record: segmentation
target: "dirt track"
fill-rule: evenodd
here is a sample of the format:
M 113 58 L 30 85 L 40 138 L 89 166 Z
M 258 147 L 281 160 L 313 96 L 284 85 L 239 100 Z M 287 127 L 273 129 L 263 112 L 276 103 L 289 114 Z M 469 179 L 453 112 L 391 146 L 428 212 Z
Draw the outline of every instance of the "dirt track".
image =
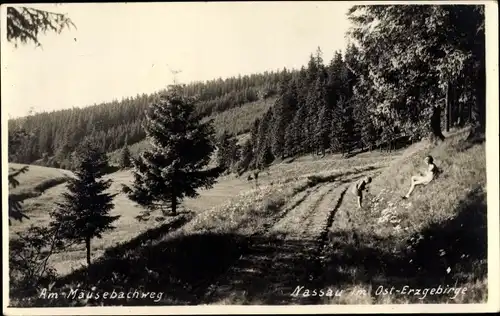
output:
M 310 299 L 292 297 L 291 294 L 298 285 L 310 285 L 320 281 L 322 273 L 322 253 L 325 247 L 326 233 L 334 220 L 335 214 L 348 190 L 349 184 L 367 173 L 361 172 L 337 180 L 333 182 L 316 185 L 308 190 L 297 193 L 283 208 L 282 216 L 262 234 L 252 237 L 248 248 L 241 256 L 211 287 L 205 296 L 204 303 L 211 304 L 294 304 L 315 303 Z

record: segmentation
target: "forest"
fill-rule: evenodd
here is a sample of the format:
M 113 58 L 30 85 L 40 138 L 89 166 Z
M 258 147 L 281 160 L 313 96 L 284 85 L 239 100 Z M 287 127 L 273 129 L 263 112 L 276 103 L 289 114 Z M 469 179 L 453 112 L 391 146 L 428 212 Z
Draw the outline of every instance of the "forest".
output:
M 86 137 L 92 138 L 102 150 L 109 152 L 143 140 L 146 136 L 143 129 L 145 109 L 166 90 L 149 95 L 145 94 L 81 108 L 74 108 L 56 111 L 38 113 L 19 118 L 9 120 L 9 133 L 13 135 L 22 129 L 28 136 L 16 148 L 15 152 L 11 151 L 12 161 L 22 163 L 33 163 L 46 166 L 71 169 L 71 155 L 75 152 L 77 145 Z M 218 79 L 205 82 L 195 82 L 183 86 L 183 96 L 196 98 L 195 116 L 208 117 L 234 109 L 244 104 L 267 99 L 275 95 L 277 84 L 288 71 L 284 69 L 283 71 L 267 72 L 260 74 L 248 75 L 224 79 Z
M 196 117 L 212 117 L 217 114 L 244 111 L 247 104 L 272 97 L 277 99 L 264 115 L 248 116 L 251 138 L 237 150 L 228 164 L 239 170 L 263 168 L 275 160 L 306 154 L 342 153 L 348 156 L 360 151 L 383 147 L 390 149 L 400 143 L 412 142 L 428 135 L 442 139 L 441 127 L 449 130 L 450 126 L 472 124 L 479 131 L 484 130 L 485 114 L 484 8 L 480 6 L 353 6 L 348 15 L 353 25 L 349 33 L 349 44 L 344 52 L 336 51 L 331 61 L 324 62 L 320 48 L 309 57 L 309 61 L 301 69 L 283 70 L 187 84 L 180 87 L 184 96 L 194 100 Z M 166 91 L 160 91 L 151 95 L 143 95 L 86 107 L 39 113 L 9 121 L 9 134 L 23 130 L 27 136 L 9 151 L 12 162 L 29 163 L 71 169 L 71 158 L 80 142 L 85 138 L 90 138 L 106 153 L 146 139 L 144 130 L 145 110 Z M 236 136 L 241 131 L 229 130 L 217 125 L 218 137 Z M 422 18 L 414 20 L 415 13 Z M 406 36 L 410 30 L 413 37 Z

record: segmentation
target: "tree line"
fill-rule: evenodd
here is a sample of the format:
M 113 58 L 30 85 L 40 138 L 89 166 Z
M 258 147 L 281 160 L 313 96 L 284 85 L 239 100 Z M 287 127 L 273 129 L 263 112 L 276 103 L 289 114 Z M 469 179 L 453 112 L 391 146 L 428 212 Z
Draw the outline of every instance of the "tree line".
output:
M 25 117 L 9 120 L 9 131 L 13 133 L 22 129 L 29 135 L 12 155 L 13 162 L 30 164 L 34 163 L 46 166 L 72 169 L 71 161 L 78 144 L 87 136 L 91 136 L 103 151 L 110 152 L 121 148 L 126 144 L 132 144 L 144 139 L 146 135 L 142 126 L 145 119 L 144 113 L 148 106 L 166 91 L 160 91 L 151 95 L 144 94 L 82 108 L 76 108 L 32 114 Z M 198 82 L 183 85 L 181 93 L 187 97 L 192 97 L 196 100 L 195 115 L 202 117 L 206 117 L 239 107 L 243 104 L 269 98 L 275 95 L 277 84 L 287 69 L 281 71 L 271 72 L 213 80 L 204 83 Z
M 233 153 L 234 149 L 227 143 L 234 135 L 225 135 L 220 141 L 220 159 L 238 173 L 251 169 L 262 169 L 277 159 L 307 154 L 341 153 L 346 155 L 383 146 L 388 149 L 429 136 L 436 140 L 444 140 L 442 129 L 448 130 L 453 126 L 472 125 L 471 137 L 485 132 L 485 60 L 484 7 L 471 5 L 371 6 L 353 6 L 347 15 L 354 25 L 349 32 L 350 43 L 343 54 L 336 52 L 329 65 L 324 65 L 320 48 L 310 57 L 307 67 L 302 67 L 299 72 L 288 73 L 281 79 L 278 89 L 278 99 L 262 118 L 254 122 L 250 139 Z

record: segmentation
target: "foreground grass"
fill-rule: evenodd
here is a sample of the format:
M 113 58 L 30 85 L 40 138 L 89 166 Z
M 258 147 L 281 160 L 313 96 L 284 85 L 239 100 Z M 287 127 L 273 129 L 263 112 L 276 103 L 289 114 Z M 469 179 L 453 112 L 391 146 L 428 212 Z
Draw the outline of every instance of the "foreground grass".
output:
M 325 252 L 323 288 L 343 289 L 346 294 L 340 297 L 325 297 L 320 300 L 325 303 L 373 304 L 382 303 L 478 303 L 487 301 L 486 242 L 487 238 L 486 217 L 486 161 L 484 144 L 471 144 L 465 141 L 467 130 L 451 137 L 436 147 L 424 141 L 412 147 L 371 183 L 371 193 L 363 210 L 357 210 L 354 198 L 346 199 L 339 209 L 329 233 L 328 246 Z M 426 187 L 417 187 L 408 201 L 400 198 L 408 190 L 411 175 L 422 168 L 424 156 L 431 154 L 435 158 L 436 164 L 445 172 Z M 412 295 L 392 293 L 388 295 L 381 295 L 382 288 L 390 290 L 393 286 L 400 290 L 404 287 L 424 289 L 453 287 L 467 287 L 466 294 L 428 295 Z
M 249 239 L 261 234 L 281 216 L 283 207 L 287 201 L 297 194 L 322 183 L 331 181 L 343 173 L 333 172 L 326 177 L 316 176 L 302 179 L 296 182 L 286 181 L 281 183 L 264 185 L 241 192 L 225 204 L 218 205 L 197 214 L 185 211 L 180 216 L 166 219 L 159 225 L 144 230 L 129 217 L 117 225 L 119 229 L 115 232 L 105 235 L 106 239 L 95 241 L 95 247 L 104 248 L 100 256 L 93 259 L 94 263 L 88 275 L 86 267 L 78 268 L 62 275 L 53 290 L 67 291 L 71 288 L 96 286 L 101 290 L 124 290 L 142 284 L 148 291 L 165 290 L 165 284 L 169 284 L 167 294 L 160 302 L 148 301 L 152 304 L 187 304 L 200 300 L 218 275 L 230 266 L 248 246 Z M 14 300 L 13 304 L 22 305 L 39 305 L 48 306 L 54 304 L 64 306 L 74 304 L 78 305 L 96 302 L 86 302 L 57 300 L 51 303 L 45 300 L 19 301 Z M 67 258 L 55 257 L 58 268 L 74 266 L 75 258 Z M 133 300 L 123 301 L 110 301 L 105 304 L 144 304 L 144 301 Z M 135 232 L 143 231 L 139 236 L 130 238 L 135 235 L 123 228 L 131 226 Z M 120 243 L 117 238 L 111 238 L 117 234 L 121 235 L 124 241 Z M 84 253 L 80 252 L 82 262 Z M 23 297 L 30 298 L 25 292 Z M 373 166 L 364 169 L 372 170 Z M 253 184 L 246 182 L 247 187 Z M 126 173 L 120 173 L 125 178 Z M 71 256 L 67 253 L 62 255 Z
M 100 253 L 90 269 L 76 267 L 60 276 L 52 290 L 67 291 L 78 287 L 90 290 L 95 287 L 100 291 L 126 291 L 137 289 L 166 293 L 161 298 L 145 300 L 43 300 L 19 301 L 20 295 L 11 303 L 23 306 L 126 305 L 160 304 L 165 305 L 213 303 L 214 299 L 208 293 L 220 277 L 232 267 L 237 267 L 232 284 L 244 289 L 248 300 L 242 302 L 237 296 L 218 297 L 217 302 L 227 304 L 258 302 L 262 304 L 297 303 L 321 303 L 376 304 L 381 303 L 480 302 L 486 300 L 486 246 L 485 155 L 484 144 L 474 145 L 464 141 L 465 133 L 459 133 L 440 145 L 435 146 L 422 142 L 395 154 L 369 153 L 346 159 L 333 155 L 322 158 L 303 157 L 292 162 L 277 163 L 259 176 L 259 183 L 230 175 L 222 177 L 212 190 L 203 191 L 199 198 L 186 201 L 184 210 L 179 216 L 160 219 L 159 223 L 154 222 L 139 224 L 134 217 L 141 210 L 122 195 L 117 197 L 115 210 L 124 216 L 116 231 L 97 243 Z M 300 223 L 289 217 L 288 226 L 276 225 L 288 212 L 306 201 L 299 213 L 305 216 L 316 216 L 315 212 L 306 213 L 307 205 L 324 205 L 317 209 L 326 215 L 329 205 L 311 198 L 313 194 L 319 198 L 338 180 L 353 180 L 359 175 L 382 170 L 389 163 L 389 168 L 373 179 L 365 210 L 358 211 L 350 191 L 345 191 L 348 183 L 342 183 L 331 196 L 339 196 L 337 205 L 331 205 L 331 216 L 324 216 L 324 222 L 313 227 L 326 227 L 326 234 L 318 230 L 308 235 L 319 235 L 317 240 L 286 239 L 272 232 L 300 233 Z M 417 188 L 410 200 L 402 202 L 399 197 L 408 189 L 409 177 L 418 169 L 426 154 L 433 154 L 437 165 L 445 171 L 437 180 L 424 188 Z M 394 287 L 468 286 L 468 293 L 457 297 L 429 295 L 423 300 L 416 296 L 400 295 L 377 295 L 380 285 L 386 288 Z M 294 300 L 282 292 L 285 283 L 309 288 L 343 290 L 344 294 L 338 297 L 317 297 Z M 109 175 L 115 182 L 112 190 L 119 190 L 119 184 L 131 181 L 130 173 L 124 171 Z M 66 261 L 56 257 L 55 262 L 67 267 L 80 260 L 71 256 Z M 250 253 L 253 260 L 241 268 L 241 258 Z M 23 297 L 36 297 L 36 292 Z M 236 292 L 230 288 L 222 293 Z M 313 222 L 309 217 L 301 220 Z
M 247 218 L 260 218 L 246 206 L 258 207 L 263 202 L 259 199 L 274 200 L 273 194 L 278 191 L 294 192 L 293 185 L 305 185 L 314 179 L 343 173 L 348 167 L 353 170 L 386 165 L 390 160 L 389 156 L 373 153 L 372 157 L 355 157 L 348 159 L 341 159 L 339 155 L 330 155 L 320 159 L 316 157 L 304 157 L 290 163 L 282 163 L 271 166 L 269 173 L 262 173 L 257 184 L 253 181 L 247 181 L 245 175 L 238 177 L 234 175 L 228 175 L 221 177 L 211 190 L 200 190 L 200 196 L 193 199 L 186 199 L 183 203 L 182 210 L 187 213 L 192 212 L 196 214 L 208 212 L 205 216 L 198 216 L 196 221 L 204 223 L 207 227 L 216 226 L 222 230 L 229 231 L 224 225 L 231 226 L 231 220 L 226 222 L 225 214 L 232 214 L 226 206 L 231 205 Z M 97 239 L 92 242 L 92 261 L 103 255 L 104 250 L 114 246 L 119 242 L 129 240 L 140 233 L 164 224 L 169 219 L 160 216 L 152 217 L 149 221 L 139 222 L 135 218 L 143 209 L 128 199 L 121 191 L 121 184 L 130 185 L 133 180 L 130 170 L 116 172 L 105 176 L 113 181 L 109 192 L 118 194 L 114 200 L 115 206 L 111 214 L 120 216 L 114 231 L 106 233 L 102 239 Z M 11 238 L 16 238 L 16 233 L 26 230 L 30 225 L 45 226 L 49 224 L 50 218 L 49 214 L 57 202 L 61 201 L 62 193 L 66 192 L 66 184 L 63 183 L 49 188 L 34 198 L 26 199 L 23 204 L 23 211 L 31 218 L 22 222 L 14 221 L 9 231 Z M 63 253 L 57 254 L 52 258 L 51 263 L 62 276 L 82 266 L 85 262 L 85 252 L 83 246 L 76 246 Z M 31 173 L 19 177 L 21 185 L 27 190 L 33 188 L 40 183 L 60 174 L 72 174 L 65 170 L 35 166 L 30 166 Z M 252 231 L 256 226 L 249 220 L 247 228 Z M 208 214 L 215 214 L 210 219 Z M 286 198 L 286 193 L 282 198 Z

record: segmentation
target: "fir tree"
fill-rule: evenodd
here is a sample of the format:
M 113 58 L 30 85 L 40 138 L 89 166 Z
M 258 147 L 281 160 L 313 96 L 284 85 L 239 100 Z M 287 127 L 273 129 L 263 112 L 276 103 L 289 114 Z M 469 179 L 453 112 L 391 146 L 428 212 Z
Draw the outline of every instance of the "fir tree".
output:
M 265 168 L 274 160 L 274 156 L 272 154 L 270 140 L 271 123 L 273 118 L 272 109 L 269 109 L 264 116 L 260 122 L 258 133 L 258 144 L 256 150 L 255 158 L 256 166 L 259 170 Z
M 228 170 L 232 167 L 233 163 L 237 162 L 238 158 L 238 147 L 236 139 L 225 131 L 223 131 L 218 140 L 217 145 L 218 148 L 217 153 L 217 162 L 219 167 L 224 170 Z
M 284 143 L 285 141 L 284 148 L 284 152 L 286 156 L 290 157 L 296 155 L 298 151 L 297 150 L 297 146 L 295 142 L 296 136 L 296 129 L 293 125 L 294 121 L 295 123 L 295 117 L 292 122 L 286 127 L 285 132 Z
M 290 133 L 292 138 L 291 141 L 293 145 L 293 150 L 295 154 L 304 154 L 307 149 L 307 136 L 306 132 L 307 132 L 306 126 L 307 122 L 307 109 L 305 105 L 301 105 L 295 115 L 291 124 L 291 129 Z
M 112 202 L 114 195 L 105 192 L 111 185 L 111 180 L 100 180 L 104 173 L 108 165 L 107 155 L 94 146 L 90 140 L 86 140 L 76 152 L 77 159 L 74 179 L 70 179 L 67 186 L 68 192 L 63 193 L 63 202 L 56 203 L 57 207 L 51 214 L 53 220 L 50 225 L 54 229 L 56 229 L 62 238 L 69 241 L 79 243 L 85 242 L 87 254 L 87 264 L 90 265 L 91 247 L 91 240 L 94 238 L 102 238 L 103 233 L 107 231 L 116 228 L 111 224 L 120 217 L 109 215 L 114 206 Z
M 126 141 L 125 144 L 121 151 L 119 164 L 122 169 L 127 169 L 131 167 L 132 165 L 132 161 L 131 154 Z
M 231 171 L 235 171 L 237 169 L 239 160 L 240 160 L 242 149 L 237 140 L 236 137 L 232 137 L 231 139 L 230 137 L 229 155 L 231 163 L 230 167 Z
M 273 107 L 273 122 L 271 128 L 271 144 L 273 156 L 284 158 L 286 151 L 286 130 L 293 118 L 297 105 L 296 93 L 294 84 L 291 80 L 288 82 L 283 82 L 280 91 L 280 96 Z
M 341 75 L 343 67 L 344 67 L 342 54 L 338 51 L 334 53 L 334 56 L 327 70 L 328 74 L 327 90 L 328 98 L 328 103 L 331 105 L 336 105 L 339 99 L 341 91 L 342 84 Z
M 242 147 L 241 152 L 241 156 L 237 166 L 238 172 L 238 174 L 241 174 L 250 168 L 251 164 L 251 163 L 254 159 L 253 154 L 252 144 L 250 139 L 246 140 L 248 141 L 245 141 Z
M 327 97 L 325 81 L 321 76 L 319 76 L 310 92 L 307 105 L 309 113 L 308 114 L 308 136 L 309 142 L 311 149 L 317 152 L 319 150 L 324 152 L 323 142 L 319 134 L 320 119 L 321 121 L 320 115 L 323 111 L 323 115 L 329 116 L 327 103 L 326 102 Z M 323 134 L 329 132 L 326 129 Z M 323 119 L 328 119 L 328 117 L 324 117 Z
M 259 142 L 261 141 L 259 138 L 259 130 L 261 123 L 261 118 L 260 120 L 259 118 L 254 121 L 253 126 L 250 133 L 250 138 L 249 142 L 251 146 L 252 150 L 252 159 L 249 164 L 247 168 L 252 169 L 256 167 L 257 159 L 257 154 L 259 146 Z
M 220 173 L 220 168 L 206 169 L 215 145 L 209 140 L 214 136 L 214 131 L 210 121 L 203 123 L 194 114 L 194 108 L 191 100 L 181 95 L 175 88 L 168 91 L 149 107 L 145 127 L 147 137 L 153 147 L 143 152 L 139 158 L 134 161 L 134 176 L 135 180 L 131 188 L 124 186 L 124 190 L 128 195 L 130 199 L 147 208 L 138 219 L 148 217 L 151 212 L 159 207 L 163 212 L 165 206 L 169 206 L 172 214 L 176 216 L 178 204 L 186 197 L 194 197 L 198 195 L 197 189 L 202 187 L 209 188 L 213 185 Z
M 344 97 L 341 97 L 336 106 L 332 112 L 333 116 L 331 126 L 331 132 L 330 137 L 331 141 L 330 145 L 333 152 L 341 152 L 343 155 L 349 151 L 351 147 L 351 136 L 353 132 L 353 128 L 354 122 L 352 115 L 352 109 L 348 105 Z
M 357 99 L 356 105 L 354 109 L 354 113 L 355 127 L 356 131 L 355 133 L 356 137 L 358 137 L 357 141 L 358 145 L 362 147 L 367 147 L 371 151 L 376 144 L 378 137 L 377 131 L 374 124 L 373 120 L 370 116 L 367 106 L 359 102 Z
M 52 31 L 59 33 L 66 28 L 75 27 L 72 21 L 64 14 L 49 12 L 30 7 L 7 7 L 7 40 L 14 43 L 17 47 L 18 42 L 25 44 L 32 41 L 37 46 L 41 46 L 39 39 L 40 35 L 48 31 Z
M 321 152 L 324 157 L 326 149 L 330 147 L 330 142 L 332 119 L 332 115 L 331 110 L 325 102 L 322 106 L 319 113 L 318 118 L 318 122 L 316 126 L 315 135 L 315 143 L 317 147 Z

